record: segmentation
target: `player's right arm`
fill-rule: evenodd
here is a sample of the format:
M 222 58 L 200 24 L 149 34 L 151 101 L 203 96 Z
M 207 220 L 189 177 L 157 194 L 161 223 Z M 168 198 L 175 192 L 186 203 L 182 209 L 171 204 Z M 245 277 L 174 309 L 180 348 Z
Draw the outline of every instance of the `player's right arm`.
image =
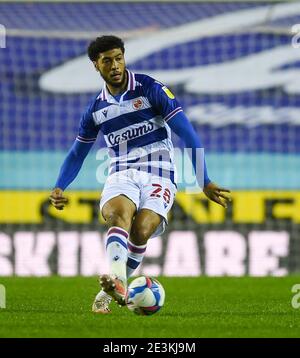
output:
M 78 174 L 87 155 L 93 144 L 94 143 L 83 143 L 77 140 L 78 136 L 72 146 L 65 159 L 60 171 L 55 187 L 52 191 L 50 196 L 50 200 L 52 204 L 55 208 L 62 211 L 67 202 L 67 198 L 63 197 L 63 192 L 71 183 L 75 179 Z
M 86 113 L 82 117 L 80 124 L 79 133 L 71 148 L 68 153 L 60 170 L 58 178 L 49 198 L 53 206 L 58 210 L 62 210 L 67 203 L 67 198 L 62 195 L 64 191 L 71 183 L 75 179 L 79 172 L 85 159 L 94 143 L 96 139 L 97 135 L 99 131 L 99 127 L 95 125 L 93 120 L 92 113 L 89 108 Z

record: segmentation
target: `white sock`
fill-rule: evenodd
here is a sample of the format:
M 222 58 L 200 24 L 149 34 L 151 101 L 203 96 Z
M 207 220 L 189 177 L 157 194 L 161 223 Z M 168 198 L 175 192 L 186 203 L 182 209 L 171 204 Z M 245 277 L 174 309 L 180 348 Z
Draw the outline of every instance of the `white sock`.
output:
M 127 278 L 126 270 L 127 256 L 127 243 L 128 235 L 127 231 L 119 227 L 111 227 L 108 231 L 107 235 L 106 248 L 107 254 L 109 261 L 110 269 L 110 273 L 116 276 L 126 284 Z
M 127 277 L 131 276 L 138 266 L 139 266 L 143 259 L 146 251 L 147 245 L 148 244 L 142 245 L 136 245 L 132 243 L 132 242 L 128 240 L 127 244 L 128 250 L 127 269 Z

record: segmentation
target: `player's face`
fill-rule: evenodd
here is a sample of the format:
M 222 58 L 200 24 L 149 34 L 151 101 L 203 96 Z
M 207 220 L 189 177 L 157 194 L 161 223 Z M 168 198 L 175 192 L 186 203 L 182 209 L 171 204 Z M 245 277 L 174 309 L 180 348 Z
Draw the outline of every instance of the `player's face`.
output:
M 125 71 L 125 62 L 124 55 L 121 50 L 122 49 L 116 48 L 118 49 L 114 49 L 101 53 L 100 54 L 98 60 L 94 63 L 96 68 L 100 73 L 103 78 L 107 84 L 113 87 L 118 88 L 123 86 L 126 80 Z

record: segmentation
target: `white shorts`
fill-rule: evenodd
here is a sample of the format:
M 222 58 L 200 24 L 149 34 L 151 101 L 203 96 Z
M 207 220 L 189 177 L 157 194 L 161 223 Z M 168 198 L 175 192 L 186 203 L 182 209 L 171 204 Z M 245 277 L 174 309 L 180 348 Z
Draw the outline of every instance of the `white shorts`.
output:
M 158 177 L 150 173 L 139 171 L 135 169 L 130 169 L 114 173 L 108 177 L 101 195 L 100 206 L 101 213 L 105 203 L 111 199 L 120 195 L 128 197 L 135 205 L 138 212 L 141 209 L 149 209 L 160 215 L 162 218 L 161 222 L 157 229 L 153 234 L 151 238 L 161 235 L 165 230 L 168 220 L 167 215 L 173 204 L 177 189 L 170 179 Z

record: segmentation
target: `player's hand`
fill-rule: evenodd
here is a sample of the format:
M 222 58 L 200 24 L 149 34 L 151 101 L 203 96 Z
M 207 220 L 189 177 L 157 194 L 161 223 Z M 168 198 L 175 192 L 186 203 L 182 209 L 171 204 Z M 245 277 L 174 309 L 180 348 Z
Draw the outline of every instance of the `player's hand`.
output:
M 51 203 L 55 208 L 59 210 L 63 210 L 64 206 L 67 204 L 68 200 L 67 198 L 63 196 L 63 190 L 59 188 L 54 188 L 56 189 L 53 189 L 49 198 L 49 199 Z
M 211 200 L 224 207 L 225 208 L 227 208 L 228 202 L 232 201 L 231 200 L 230 196 L 223 193 L 230 193 L 230 190 L 224 188 L 218 187 L 215 183 L 211 182 L 205 186 L 203 190 L 204 194 Z

